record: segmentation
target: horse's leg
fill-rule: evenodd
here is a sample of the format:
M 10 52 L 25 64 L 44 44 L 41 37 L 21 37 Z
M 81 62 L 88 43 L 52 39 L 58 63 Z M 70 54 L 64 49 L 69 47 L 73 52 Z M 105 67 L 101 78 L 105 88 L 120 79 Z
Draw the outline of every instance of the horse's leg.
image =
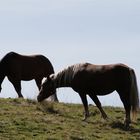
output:
M 21 81 L 14 80 L 10 78 L 8 78 L 9 80 L 13 85 L 19 97 L 19 98 L 23 98 L 23 95 L 21 93 Z
M 107 115 L 102 108 L 101 104 L 97 96 L 93 94 L 89 93 L 91 94 L 88 94 L 90 97 L 94 102 L 100 111 L 102 115 L 102 116 L 105 120 L 107 117 Z
M 84 120 L 83 118 L 84 122 L 87 118 L 88 117 L 89 117 L 88 103 L 87 100 L 86 94 L 80 93 L 78 94 L 80 95 L 84 108 L 85 111 L 84 116 Z
M 36 84 L 39 90 L 41 89 L 41 85 L 42 81 L 43 78 L 37 78 L 39 79 L 35 79 Z
M 130 122 L 131 124 L 130 114 L 131 106 L 130 101 L 129 92 L 123 92 L 117 91 L 119 94 L 120 98 L 123 103 L 125 109 L 126 115 L 124 122 L 125 126 L 128 127 L 129 127 Z
M 14 85 L 15 89 L 18 94 L 19 98 L 23 98 L 23 95 L 21 93 L 21 81 L 17 81 L 19 82 L 15 82 Z

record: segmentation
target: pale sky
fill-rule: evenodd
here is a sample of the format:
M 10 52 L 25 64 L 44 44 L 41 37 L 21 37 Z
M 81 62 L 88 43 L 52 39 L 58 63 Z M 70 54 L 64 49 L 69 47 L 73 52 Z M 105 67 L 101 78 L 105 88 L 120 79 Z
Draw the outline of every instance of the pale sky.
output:
M 11 0 L 0 0 L 0 58 L 10 51 L 14 51 L 23 54 L 42 54 L 49 58 L 53 65 L 56 72 L 57 72 L 72 64 L 84 62 L 88 62 L 96 64 L 124 63 L 133 68 L 134 68 L 137 76 L 138 86 L 140 85 L 140 67 L 139 63 L 140 43 L 140 0 L 119 0 L 115 1 L 111 0 Z M 57 93 L 60 101 L 74 103 L 81 103 L 79 96 L 72 89 L 67 88 L 63 89 L 59 89 Z M 30 81 L 28 82 L 22 82 L 22 93 L 27 98 L 32 98 L 36 99 L 38 92 L 37 88 L 34 82 Z M 103 96 L 100 100 L 103 105 L 123 106 L 116 92 L 115 92 L 107 96 Z M 2 92 L 0 93 L 0 97 L 10 97 L 15 98 L 17 95 L 13 87 L 9 81 L 5 79 L 2 85 Z M 89 103 L 93 102 L 89 99 Z

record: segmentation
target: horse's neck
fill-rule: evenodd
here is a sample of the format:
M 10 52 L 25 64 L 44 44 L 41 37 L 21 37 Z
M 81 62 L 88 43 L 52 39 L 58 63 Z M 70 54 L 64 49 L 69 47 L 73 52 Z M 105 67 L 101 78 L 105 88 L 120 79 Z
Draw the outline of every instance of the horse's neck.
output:
M 1 85 L 6 75 L 4 74 L 2 70 L 0 70 L 0 87 L 1 89 Z
M 63 87 L 71 87 L 71 82 L 74 76 L 74 74 L 73 67 L 67 67 L 69 68 L 65 69 L 57 74 L 58 75 L 55 75 L 54 79 L 54 83 L 56 88 Z
M 5 77 L 5 75 L 1 75 L 0 73 L 0 87 Z
M 5 66 L 1 60 L 0 63 L 0 87 L 6 75 L 5 72 Z

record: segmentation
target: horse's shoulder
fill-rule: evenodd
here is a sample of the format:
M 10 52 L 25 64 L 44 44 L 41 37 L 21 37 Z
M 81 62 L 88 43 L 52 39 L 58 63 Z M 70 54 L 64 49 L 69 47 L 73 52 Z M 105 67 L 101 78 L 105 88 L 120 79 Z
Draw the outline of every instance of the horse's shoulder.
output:
M 1 62 L 4 62 L 8 60 L 11 60 L 11 58 L 16 57 L 18 54 L 15 52 L 10 52 L 6 54 L 1 60 Z
M 8 53 L 3 57 L 7 58 L 6 57 L 18 55 L 18 53 L 12 51 Z

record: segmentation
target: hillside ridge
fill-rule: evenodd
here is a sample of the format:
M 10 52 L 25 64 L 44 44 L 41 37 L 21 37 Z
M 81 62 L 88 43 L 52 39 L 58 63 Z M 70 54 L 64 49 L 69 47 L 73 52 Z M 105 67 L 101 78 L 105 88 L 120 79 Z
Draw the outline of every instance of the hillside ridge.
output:
M 116 140 L 120 139 L 127 140 L 140 140 L 140 112 L 138 115 L 137 123 L 132 123 L 128 131 L 124 129 L 123 120 L 125 114 L 123 108 L 116 107 L 104 107 L 104 109 L 107 114 L 109 118 L 107 121 L 102 119 L 99 111 L 96 106 L 90 105 L 89 108 L 90 112 L 90 116 L 86 122 L 82 121 L 83 117 L 83 106 L 80 104 L 75 104 L 57 103 L 49 102 L 37 103 L 37 101 L 26 99 L 5 99 L 1 98 L 0 101 L 0 140 L 58 140 L 112 140 Z

